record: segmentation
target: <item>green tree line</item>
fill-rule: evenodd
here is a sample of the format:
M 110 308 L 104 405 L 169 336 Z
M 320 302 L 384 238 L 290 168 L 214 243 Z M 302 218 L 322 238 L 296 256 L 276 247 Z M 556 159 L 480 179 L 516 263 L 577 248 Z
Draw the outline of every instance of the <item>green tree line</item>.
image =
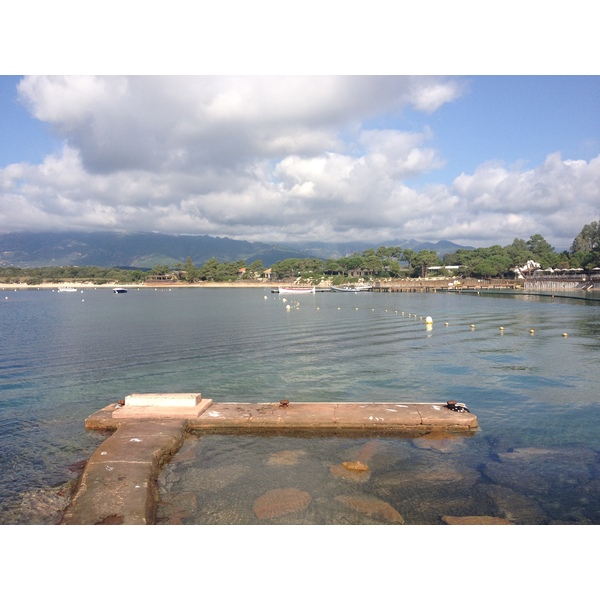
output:
M 43 283 L 58 283 L 67 281 L 84 281 L 99 285 L 106 283 L 143 283 L 147 274 L 142 271 L 136 270 L 90 266 L 73 266 L 22 268 L 10 266 L 0 268 L 0 281 L 7 283 L 25 283 L 31 285 L 35 285 Z
M 360 273 L 363 278 L 390 277 L 426 277 L 433 266 L 441 267 L 435 274 L 482 278 L 514 277 L 513 268 L 532 260 L 540 264 L 541 268 L 577 268 L 590 269 L 600 266 L 600 220 L 585 225 L 568 250 L 558 252 L 539 234 L 533 235 L 527 240 L 516 238 L 507 246 L 494 245 L 486 248 L 460 249 L 441 258 L 435 251 L 404 249 L 397 246 L 382 246 L 337 259 L 301 258 L 288 258 L 271 265 L 272 279 L 303 278 L 317 283 L 324 278 L 333 278 L 334 284 L 352 279 L 351 274 Z M 231 262 L 220 262 L 215 258 L 211 258 L 198 268 L 188 256 L 186 263 L 157 264 L 147 273 L 137 270 L 95 267 L 45 267 L 24 269 L 15 267 L 0 267 L 0 280 L 6 283 L 35 283 L 70 281 L 88 281 L 98 284 L 111 282 L 120 283 L 143 283 L 148 275 L 169 275 L 178 280 L 190 283 L 201 281 L 223 282 L 264 277 L 266 269 L 262 261 L 257 260 L 248 265 L 242 260 Z M 451 271 L 443 268 L 458 265 L 460 269 Z

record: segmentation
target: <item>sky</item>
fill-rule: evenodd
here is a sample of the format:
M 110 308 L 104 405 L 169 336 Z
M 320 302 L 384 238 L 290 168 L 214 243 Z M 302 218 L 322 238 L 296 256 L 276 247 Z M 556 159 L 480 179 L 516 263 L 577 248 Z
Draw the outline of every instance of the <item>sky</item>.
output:
M 429 63 L 394 75 L 386 61 L 380 72 L 368 73 L 355 63 L 355 73 L 346 65 L 333 72 L 326 60 L 325 71 L 298 71 L 298 65 L 276 63 L 275 71 L 234 74 L 231 61 L 193 76 L 183 62 L 182 73 L 159 75 L 160 65 L 129 70 L 129 63 L 104 70 L 92 61 L 77 70 L 70 64 L 35 69 L 35 62 L 3 70 L 0 79 L 0 232 L 37 231 L 153 231 L 176 234 L 204 234 L 260 242 L 361 241 L 379 245 L 398 240 L 445 241 L 484 248 L 540 234 L 558 250 L 567 249 L 585 224 L 600 219 L 600 76 L 594 73 L 554 74 L 547 69 L 493 73 L 467 65 L 463 74 L 436 75 Z M 80 72 L 110 75 L 56 75 Z

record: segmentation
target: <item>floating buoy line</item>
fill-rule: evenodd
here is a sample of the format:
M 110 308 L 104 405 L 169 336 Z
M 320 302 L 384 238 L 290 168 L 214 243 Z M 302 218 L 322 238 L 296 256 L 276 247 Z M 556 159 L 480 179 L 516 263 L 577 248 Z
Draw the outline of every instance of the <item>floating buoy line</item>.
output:
M 406 313 L 406 311 L 401 311 L 393 309 L 393 312 L 402 316 L 407 316 L 412 319 L 422 321 L 424 321 L 428 332 L 432 331 L 432 326 L 434 321 L 431 316 L 424 317 L 413 313 Z M 296 301 L 290 302 L 285 298 L 281 298 L 282 301 L 285 305 L 286 311 L 291 311 L 293 308 L 299 311 L 300 303 Z M 531 328 L 527 330 L 531 336 L 535 335 L 535 329 Z M 473 323 L 469 325 L 472 332 L 476 329 L 476 324 Z M 500 332 L 504 333 L 505 327 L 500 325 L 498 328 Z M 568 332 L 564 332 L 560 335 L 564 338 L 568 337 Z M 385 313 L 392 312 L 389 308 L 382 309 Z M 451 323 L 447 322 L 443 322 L 445 327 L 449 327 Z M 336 310 L 341 311 L 343 307 L 337 306 Z M 359 311 L 359 307 L 354 307 L 354 311 Z M 375 312 L 376 308 L 371 308 L 371 312 Z M 315 307 L 318 312 L 322 307 Z M 268 296 L 264 296 L 264 300 L 268 300 Z M 4 299 L 8 300 L 8 296 Z

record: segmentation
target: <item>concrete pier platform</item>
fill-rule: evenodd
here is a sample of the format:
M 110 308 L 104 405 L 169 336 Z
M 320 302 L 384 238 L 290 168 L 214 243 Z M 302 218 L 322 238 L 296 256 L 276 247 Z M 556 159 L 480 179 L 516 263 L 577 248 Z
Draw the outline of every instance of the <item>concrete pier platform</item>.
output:
M 418 437 L 436 431 L 444 431 L 458 435 L 474 435 L 478 427 L 477 417 L 469 412 L 458 412 L 449 409 L 446 403 L 381 403 L 359 402 L 337 403 L 309 403 L 281 401 L 274 403 L 216 403 L 199 395 L 180 399 L 183 406 L 178 406 L 175 400 L 148 394 L 145 399 L 137 396 L 128 404 L 127 399 L 110 405 L 89 416 L 85 423 L 87 430 L 113 431 L 90 458 L 81 477 L 75 495 L 62 520 L 62 524 L 154 524 L 158 498 L 156 482 L 161 469 L 183 444 L 185 434 L 191 431 L 228 434 L 325 435 L 355 435 L 366 436 L 391 435 Z
M 474 431 L 478 427 L 477 418 L 473 413 L 449 410 L 446 403 L 382 403 L 360 402 L 320 403 L 282 401 L 273 403 L 215 403 L 209 399 L 202 399 L 194 406 L 146 405 L 110 405 L 87 418 L 86 429 L 109 430 L 120 428 L 121 423 L 131 420 L 166 419 L 186 419 L 188 429 L 219 433 L 262 433 L 269 431 L 282 434 L 295 432 L 344 433 L 390 432 L 423 434 L 435 430 L 458 432 Z
M 84 525 L 105 524 L 141 525 L 154 523 L 158 500 L 157 477 L 161 469 L 182 445 L 187 426 L 186 421 L 181 419 L 161 420 L 126 421 L 106 440 L 102 443 L 89 460 L 80 479 L 76 492 L 62 519 L 62 524 Z

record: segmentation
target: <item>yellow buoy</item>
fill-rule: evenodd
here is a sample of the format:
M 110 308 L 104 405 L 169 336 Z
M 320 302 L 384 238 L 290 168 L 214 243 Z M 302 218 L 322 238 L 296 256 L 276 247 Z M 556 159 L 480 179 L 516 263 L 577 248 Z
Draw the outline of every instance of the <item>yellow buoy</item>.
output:
M 505 329 L 503 328 L 505 327 L 501 326 L 498 328 L 502 331 Z
M 535 330 L 533 329 L 531 329 L 529 330 L 530 334 L 534 334 L 535 332 Z
M 449 323 L 447 322 L 446 321 L 445 326 L 449 326 Z
M 426 323 L 428 324 L 432 324 L 433 322 L 433 321 L 432 317 L 428 316 L 426 318 Z
M 563 334 L 562 332 L 562 337 L 567 337 L 568 335 L 565 331 Z

